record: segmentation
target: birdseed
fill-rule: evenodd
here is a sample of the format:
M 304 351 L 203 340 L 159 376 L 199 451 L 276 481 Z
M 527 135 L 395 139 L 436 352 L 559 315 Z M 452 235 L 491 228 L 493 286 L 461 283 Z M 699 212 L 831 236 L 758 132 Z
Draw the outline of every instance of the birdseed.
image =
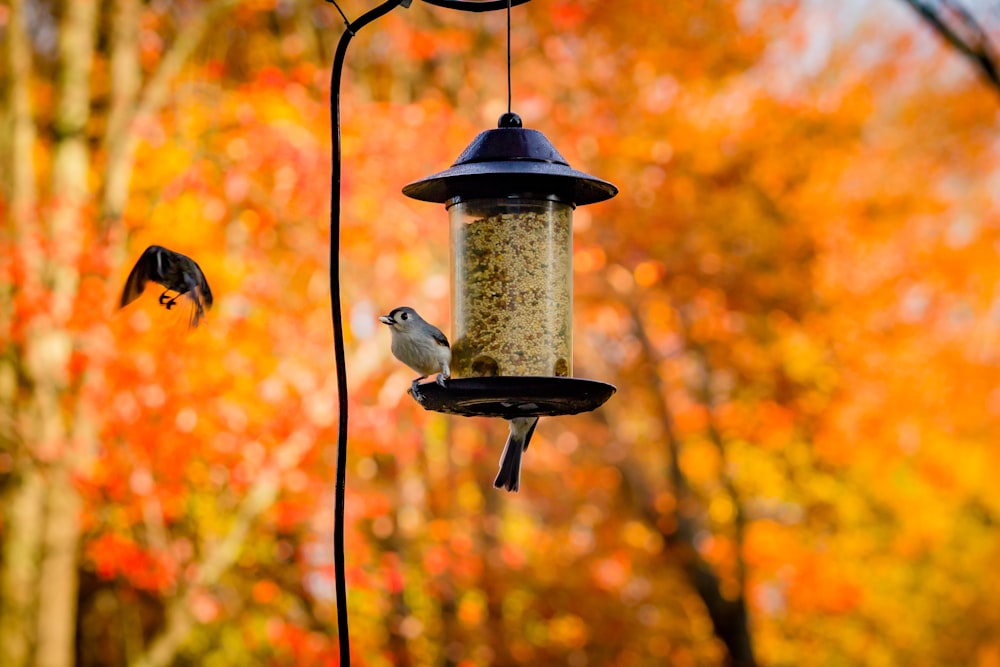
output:
M 572 372 L 572 207 L 563 203 L 540 200 L 515 204 L 516 209 L 511 213 L 511 200 L 476 200 L 452 205 L 453 331 L 454 338 L 452 370 L 455 377 L 504 376 L 570 376 Z

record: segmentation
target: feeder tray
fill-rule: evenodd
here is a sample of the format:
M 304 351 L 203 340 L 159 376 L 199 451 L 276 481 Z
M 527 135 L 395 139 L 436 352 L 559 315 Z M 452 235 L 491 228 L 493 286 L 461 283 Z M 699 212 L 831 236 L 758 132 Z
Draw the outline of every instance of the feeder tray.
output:
M 519 417 L 571 415 L 594 410 L 606 402 L 617 391 L 615 386 L 599 381 L 577 378 L 538 376 L 495 376 L 449 379 L 444 387 L 432 381 L 419 384 L 419 398 L 414 398 L 425 409 L 454 415 L 511 418 Z

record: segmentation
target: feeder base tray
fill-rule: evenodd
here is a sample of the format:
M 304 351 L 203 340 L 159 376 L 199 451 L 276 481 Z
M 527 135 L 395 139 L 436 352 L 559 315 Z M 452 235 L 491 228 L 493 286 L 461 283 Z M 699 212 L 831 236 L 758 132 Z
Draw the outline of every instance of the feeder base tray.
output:
M 511 418 L 515 417 L 568 415 L 591 411 L 605 403 L 617 391 L 613 385 L 597 381 L 577 378 L 537 376 L 494 376 L 447 380 L 444 387 L 431 380 L 418 385 L 418 396 L 414 397 L 421 406 L 428 410 L 463 416 L 475 416 Z

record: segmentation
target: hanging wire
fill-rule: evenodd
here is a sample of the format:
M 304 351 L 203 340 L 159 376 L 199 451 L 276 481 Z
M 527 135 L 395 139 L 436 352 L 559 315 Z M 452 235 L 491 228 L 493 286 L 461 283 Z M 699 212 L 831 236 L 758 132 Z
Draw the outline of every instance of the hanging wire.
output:
M 507 77 L 508 99 L 508 113 L 512 113 L 512 101 L 511 68 L 511 0 L 507 0 L 506 14 L 507 22 Z
M 339 14 L 340 14 L 347 29 L 349 32 L 351 29 L 351 23 L 347 16 L 336 1 L 337 0 L 327 0 L 332 4 L 333 4 Z

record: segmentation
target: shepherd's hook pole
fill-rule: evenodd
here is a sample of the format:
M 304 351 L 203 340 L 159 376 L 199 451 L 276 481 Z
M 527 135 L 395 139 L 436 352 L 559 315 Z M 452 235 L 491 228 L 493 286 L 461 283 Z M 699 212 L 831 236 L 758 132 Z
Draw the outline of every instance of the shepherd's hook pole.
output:
M 341 155 L 340 94 L 343 68 L 348 44 L 361 28 L 402 4 L 409 5 L 410 0 L 389 0 L 366 13 L 354 22 L 349 22 L 338 43 L 332 67 L 330 89 L 330 105 L 332 146 L 331 153 L 332 159 L 330 225 L 330 285 L 339 409 L 335 500 L 334 557 L 340 666 L 350 666 L 350 653 L 344 547 L 344 508 L 345 502 L 348 424 L 348 402 L 346 368 L 340 287 L 340 275 Z

